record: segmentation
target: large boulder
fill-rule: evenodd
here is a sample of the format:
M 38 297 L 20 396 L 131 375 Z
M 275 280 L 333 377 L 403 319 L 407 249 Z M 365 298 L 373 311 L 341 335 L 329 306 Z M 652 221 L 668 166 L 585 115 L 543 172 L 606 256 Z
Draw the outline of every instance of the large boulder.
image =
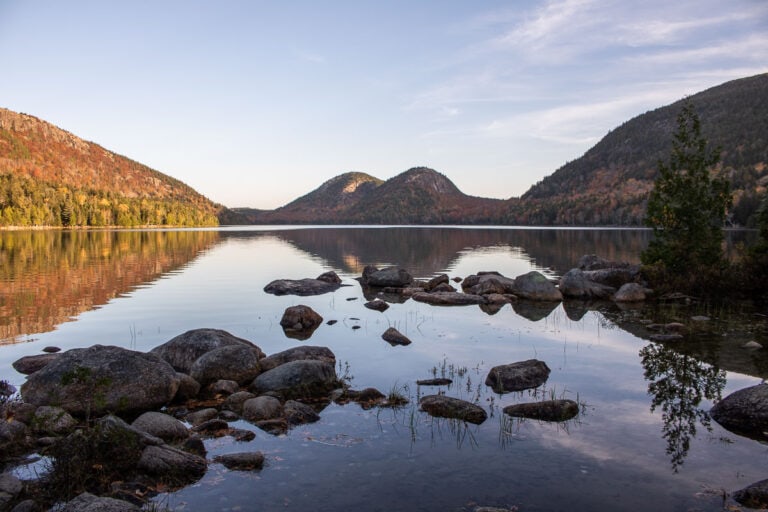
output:
M 341 280 L 335 272 L 331 271 L 323 274 L 314 279 L 307 278 L 298 280 L 281 279 L 270 282 L 264 289 L 265 292 L 276 295 L 287 295 L 308 296 L 319 295 L 337 290 L 341 285 Z
M 489 372 L 485 382 L 486 385 L 491 387 L 496 393 L 503 393 L 519 391 L 527 389 L 535 388 L 545 383 L 550 373 L 550 369 L 545 362 L 534 359 L 493 367 Z
M 504 407 L 503 412 L 509 416 L 533 419 L 552 422 L 561 422 L 569 420 L 578 415 L 579 411 L 579 407 L 578 403 L 572 400 L 561 399 L 536 402 L 516 404 Z
M 365 268 L 362 279 L 364 284 L 371 287 L 404 287 L 413 282 L 413 278 L 410 273 L 403 269 L 398 267 L 390 267 L 383 269 L 378 269 L 370 267 Z
M 323 321 L 322 317 L 310 307 L 305 305 L 297 305 L 289 307 L 285 310 L 280 322 L 287 337 L 303 340 L 308 339 Z
M 572 298 L 583 299 L 607 299 L 615 292 L 615 288 L 608 286 L 589 280 L 585 274 L 581 269 L 575 268 L 569 271 L 560 278 L 559 285 L 559 289 L 563 296 Z
M 562 300 L 562 294 L 548 278 L 539 272 L 532 271 L 516 277 L 514 281 L 514 289 L 513 294 L 520 298 L 524 299 L 540 301 L 552 301 L 556 302 Z
M 443 395 L 429 395 L 421 398 L 419 403 L 422 410 L 435 417 L 450 418 L 464 421 L 475 424 L 482 424 L 487 418 L 487 413 L 479 406 L 460 399 Z
M 768 383 L 763 383 L 736 391 L 716 403 L 710 411 L 710 416 L 725 428 L 735 433 L 764 441 L 768 438 L 768 388 Z
M 239 345 L 245 345 L 260 351 L 259 347 L 247 340 L 235 336 L 223 330 L 206 328 L 201 328 L 188 331 L 175 337 L 167 342 L 154 348 L 150 351 L 169 363 L 179 372 L 189 373 L 194 362 L 200 357 L 208 352 L 224 346 Z M 260 358 L 264 356 L 262 351 Z
M 272 354 L 259 361 L 262 371 L 266 371 L 291 361 L 300 360 L 318 360 L 336 364 L 336 359 L 334 354 L 328 347 L 302 345 L 290 348 L 284 351 Z
M 334 364 L 328 362 L 315 360 L 299 360 L 286 363 L 259 375 L 250 386 L 250 390 L 257 394 L 264 394 L 270 392 L 278 393 L 285 398 L 306 398 L 326 395 L 339 386 Z
M 235 381 L 240 385 L 247 385 L 261 372 L 259 362 L 263 355 L 260 349 L 241 344 L 216 348 L 206 353 L 197 359 L 192 365 L 189 372 L 190 376 L 202 386 L 204 386 L 222 379 Z
M 78 416 L 89 414 L 100 416 L 110 412 L 129 415 L 159 408 L 170 402 L 174 398 L 179 386 L 179 380 L 175 371 L 170 364 L 153 354 L 133 351 L 113 346 L 94 345 L 90 348 L 69 350 L 40 370 L 30 375 L 20 389 L 24 401 L 36 405 L 58 405 L 71 414 Z

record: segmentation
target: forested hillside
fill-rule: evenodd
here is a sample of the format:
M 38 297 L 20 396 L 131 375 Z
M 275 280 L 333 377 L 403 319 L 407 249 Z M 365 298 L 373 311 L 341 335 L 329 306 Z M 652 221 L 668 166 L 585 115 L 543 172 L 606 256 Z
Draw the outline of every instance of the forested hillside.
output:
M 680 101 L 633 118 L 610 132 L 581 158 L 568 163 L 530 189 L 518 200 L 511 200 L 503 221 L 516 224 L 597 225 L 640 225 L 644 215 L 647 198 L 657 174 L 657 162 L 669 155 L 676 117 L 685 100 Z M 735 225 L 747 226 L 768 183 L 768 73 L 729 82 L 688 97 L 701 120 L 703 134 L 712 146 L 721 148 L 721 162 L 718 170 L 730 179 L 734 197 L 734 205 L 729 214 L 730 222 Z
M 111 152 L 94 143 L 88 142 L 35 117 L 0 108 L 0 226 L 205 226 L 218 224 L 217 214 L 223 209 L 181 182 L 141 164 Z

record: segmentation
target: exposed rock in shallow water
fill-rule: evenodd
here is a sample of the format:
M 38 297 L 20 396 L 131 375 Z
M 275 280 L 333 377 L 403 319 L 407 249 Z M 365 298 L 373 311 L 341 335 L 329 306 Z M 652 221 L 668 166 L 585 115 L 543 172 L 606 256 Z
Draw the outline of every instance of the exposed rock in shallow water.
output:
M 189 374 L 194 379 L 203 387 L 222 379 L 235 381 L 238 385 L 245 385 L 251 382 L 261 371 L 258 360 L 264 356 L 260 349 L 241 344 L 237 344 L 218 348 L 205 353 L 192 364 Z
M 534 359 L 494 367 L 490 370 L 485 382 L 486 385 L 491 387 L 496 393 L 504 393 L 524 390 L 538 387 L 546 382 L 550 373 L 550 370 L 545 362 Z
M 341 280 L 335 272 L 331 271 L 323 274 L 314 279 L 307 278 L 298 280 L 282 279 L 276 280 L 271 282 L 265 286 L 264 291 L 271 294 L 280 296 L 285 295 L 310 296 L 319 295 L 335 291 L 341 287 Z
M 548 278 L 539 272 L 532 271 L 515 278 L 513 294 L 522 299 L 537 301 L 562 301 L 562 294 Z
M 579 411 L 578 403 L 572 400 L 548 400 L 546 401 L 516 404 L 504 407 L 503 412 L 509 416 L 526 418 L 554 422 L 560 422 L 569 420 L 578 415 Z
M 412 296 L 413 300 L 433 305 L 454 306 L 469 305 L 486 304 L 486 299 L 479 295 L 455 292 L 436 292 L 432 293 L 420 292 Z
M 768 383 L 764 383 L 736 391 L 716 403 L 710 411 L 710 416 L 723 427 L 735 433 L 759 440 L 765 441 L 768 437 Z
M 422 410 L 435 417 L 450 418 L 469 422 L 475 424 L 482 424 L 487 418 L 487 413 L 481 407 L 466 401 L 456 398 L 443 395 L 429 395 L 422 398 L 419 403 Z
M 300 402 L 292 400 L 288 400 L 284 405 L 284 412 L 286 420 L 289 425 L 297 425 L 317 422 L 320 418 L 319 414 L 310 406 Z
M 251 391 L 257 394 L 263 394 L 269 392 L 277 393 L 287 399 L 294 398 L 307 398 L 327 395 L 339 385 L 334 364 L 323 361 L 311 360 L 299 360 L 289 362 L 263 373 L 254 380 L 250 387 Z
M 382 338 L 386 341 L 391 345 L 407 345 L 411 344 L 411 340 L 407 337 L 399 332 L 397 329 L 390 327 L 382 334 Z
M 261 421 L 274 419 L 283 417 L 284 413 L 283 406 L 280 401 L 276 398 L 268 396 L 258 396 L 260 397 L 251 398 L 245 401 L 242 405 L 242 417 L 246 420 L 253 423 Z
M 202 477 L 207 469 L 206 460 L 201 457 L 167 445 L 159 446 L 146 446 L 137 465 L 138 469 L 151 475 L 157 477 L 170 479 L 175 482 L 184 481 L 192 483 Z
M 60 512 L 137 512 L 141 510 L 139 507 L 129 502 L 107 497 L 99 497 L 86 492 L 79 495 L 67 503 Z
M 146 432 L 167 442 L 173 442 L 183 440 L 189 437 L 189 432 L 183 423 L 171 416 L 161 412 L 150 411 L 143 414 L 133 421 L 131 426 L 139 430 Z
M 242 471 L 253 470 L 259 470 L 263 468 L 265 458 L 262 452 L 256 451 L 258 452 L 250 452 L 232 453 L 221 455 L 214 457 L 213 462 L 222 464 L 227 468 L 231 470 L 238 470 Z
M 435 288 L 443 284 L 449 284 L 449 277 L 445 274 L 441 274 L 434 277 L 429 280 L 424 286 L 424 290 L 428 292 L 434 291 Z
M 514 294 L 515 288 L 515 284 L 514 279 L 506 277 L 497 272 L 479 272 L 479 274 L 467 276 L 461 283 L 462 288 L 466 294 L 485 295 L 492 293 L 502 294 Z
M 733 498 L 739 503 L 744 506 L 755 509 L 763 509 L 768 508 L 768 479 L 759 481 L 733 493 Z
M 218 329 L 201 328 L 188 331 L 173 338 L 160 346 L 153 348 L 150 352 L 171 364 L 177 372 L 189 373 L 194 362 L 203 355 L 213 350 L 224 346 L 239 345 L 245 345 L 256 349 L 259 353 L 259 359 L 264 357 L 263 352 L 254 344 L 247 340 L 234 336 L 226 331 Z
M 217 409 L 213 408 L 204 408 L 187 414 L 185 420 L 193 426 L 197 426 L 216 417 L 218 413 Z
M 319 326 L 323 322 L 323 318 L 311 308 L 305 305 L 290 306 L 286 309 L 280 321 L 280 325 L 282 326 L 286 336 L 297 339 L 303 340 L 308 339 Z
M 372 287 L 404 287 L 413 282 L 413 277 L 404 269 L 396 267 L 390 267 L 380 270 L 374 267 L 366 266 L 363 272 L 362 281 L 365 285 Z
M 620 287 L 613 297 L 614 302 L 641 302 L 646 300 L 648 291 L 645 287 L 637 283 L 626 283 Z
M 290 348 L 284 351 L 273 354 L 259 361 L 262 371 L 266 371 L 291 361 L 300 360 L 316 360 L 328 362 L 332 364 L 336 362 L 335 354 L 328 347 L 302 345 Z
M 83 416 L 88 412 L 96 417 L 112 411 L 128 415 L 161 408 L 173 399 L 179 386 L 179 379 L 170 364 L 153 354 L 133 351 L 113 346 L 95 345 L 84 349 L 73 349 L 63 353 L 45 367 L 29 376 L 21 388 L 21 395 L 26 402 L 38 405 L 59 405 L 71 414 Z M 92 399 L 96 394 L 100 400 Z
M 446 378 L 432 378 L 434 379 L 417 380 L 417 385 L 428 386 L 433 386 L 448 385 L 454 382 L 450 379 Z
M 612 296 L 616 289 L 612 287 L 595 282 L 588 279 L 586 274 L 580 269 L 576 268 L 570 270 L 560 278 L 559 285 L 559 289 L 564 297 L 583 299 L 606 299 Z
M 386 311 L 390 306 L 384 301 L 379 299 L 375 299 L 364 304 L 366 308 L 381 312 Z

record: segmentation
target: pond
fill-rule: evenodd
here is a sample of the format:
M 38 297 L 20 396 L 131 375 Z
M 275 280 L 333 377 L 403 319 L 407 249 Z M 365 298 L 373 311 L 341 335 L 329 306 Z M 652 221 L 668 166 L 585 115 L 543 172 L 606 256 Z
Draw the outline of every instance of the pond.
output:
M 240 420 L 235 426 L 256 432 L 255 440 L 242 444 L 227 437 L 205 441 L 209 460 L 222 453 L 262 450 L 268 462 L 261 472 L 236 472 L 211 462 L 206 476 L 195 484 L 157 497 L 156 502 L 173 510 L 334 510 L 469 511 L 480 505 L 525 510 L 717 510 L 734 503 L 727 494 L 768 477 L 768 449 L 762 444 L 726 431 L 706 415 L 716 398 L 760 382 L 768 375 L 768 354 L 739 348 L 747 341 L 768 342 L 765 316 L 744 306 L 673 305 L 620 308 L 612 303 L 567 302 L 542 308 L 523 304 L 506 305 L 496 312 L 475 306 L 440 307 L 407 300 L 380 313 L 363 307 L 366 299 L 357 280 L 365 265 L 399 265 L 420 279 L 446 272 L 452 279 L 494 269 L 511 278 L 535 269 L 554 279 L 574 266 L 583 254 L 597 254 L 608 259 L 635 262 L 651 235 L 645 230 L 422 227 L 252 227 L 193 230 L 113 231 L 25 231 L 0 233 L 0 377 L 18 386 L 25 380 L 10 363 L 52 345 L 67 349 L 107 343 L 145 352 L 192 328 L 220 328 L 258 344 L 268 355 L 301 344 L 328 346 L 336 355 L 339 374 L 347 377 L 355 389 L 371 387 L 408 396 L 411 403 L 396 409 L 330 404 L 320 412 L 321 420 L 276 437 Z M 483 383 L 492 366 L 535 358 L 546 362 L 552 371 L 545 385 L 535 390 L 498 395 Z M 433 418 L 418 409 L 418 398 L 438 391 L 482 405 L 490 416 L 480 426 Z M 580 415 L 564 424 L 514 419 L 501 412 L 508 405 L 551 398 L 570 398 L 580 404 Z M 267 295 L 262 288 L 273 279 L 315 277 L 326 271 L 335 270 L 346 285 L 331 293 L 310 297 Z M 307 304 L 327 321 L 305 342 L 286 337 L 278 323 L 286 306 Z M 682 321 L 690 330 L 684 341 L 666 344 L 650 342 L 649 322 Z M 414 342 L 407 346 L 391 346 L 380 338 L 387 327 L 395 327 Z M 454 383 L 444 388 L 417 386 L 416 380 L 448 375 Z M 704 315 L 710 320 L 696 322 L 690 318 Z

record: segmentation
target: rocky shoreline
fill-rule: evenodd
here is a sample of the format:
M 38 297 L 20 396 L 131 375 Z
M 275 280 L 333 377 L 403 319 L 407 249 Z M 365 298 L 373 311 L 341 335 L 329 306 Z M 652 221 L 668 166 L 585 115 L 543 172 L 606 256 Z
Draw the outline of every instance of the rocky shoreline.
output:
M 255 343 L 218 329 L 190 330 L 145 353 L 104 345 L 26 356 L 13 363 L 16 370 L 29 376 L 19 391 L 0 381 L 0 448 L 5 468 L 14 466 L 10 459 L 38 451 L 53 460 L 51 471 L 36 481 L 21 481 L 9 471 L 0 473 L 0 511 L 43 510 L 58 503 L 57 510 L 139 510 L 160 485 L 180 487 L 195 482 L 205 474 L 210 463 L 240 471 L 260 471 L 270 463 L 261 451 L 249 450 L 207 459 L 205 439 L 229 436 L 236 442 L 247 443 L 255 437 L 254 431 L 229 427 L 232 421 L 243 420 L 264 432 L 279 435 L 298 425 L 316 422 L 327 404 L 356 402 L 363 408 L 401 406 L 402 398 L 371 388 L 356 391 L 336 372 L 337 356 L 327 347 L 303 345 L 267 356 Z M 496 272 L 481 272 L 460 280 L 460 291 L 444 273 L 428 281 L 417 281 L 405 269 L 366 267 L 359 280 L 370 309 L 385 311 L 388 302 L 418 301 L 438 306 L 478 305 L 491 314 L 509 302 L 533 313 L 567 300 L 606 299 L 621 303 L 642 301 L 654 296 L 641 279 L 639 267 L 586 256 L 555 284 L 537 271 L 510 279 Z M 712 418 L 730 430 L 763 439 L 768 426 L 768 384 L 762 384 L 721 400 L 712 411 Z M 546 383 L 551 370 L 544 361 L 502 362 L 490 370 L 484 384 L 498 394 L 536 388 Z M 438 393 L 421 397 L 418 407 L 431 416 L 476 424 L 486 421 L 488 413 L 477 404 Z M 568 421 L 579 414 L 578 402 L 552 399 L 509 406 L 502 411 L 509 416 L 556 422 Z M 328 271 L 315 279 L 273 281 L 265 289 L 266 293 L 306 296 L 332 292 L 342 286 L 340 277 Z M 324 320 L 316 311 L 301 305 L 288 308 L 280 321 L 287 337 L 306 340 Z M 72 463 L 100 468 L 85 486 L 59 474 Z M 750 503 L 768 504 L 764 481 L 734 494 L 736 498 L 747 495 Z M 391 327 L 381 337 L 390 344 L 406 346 L 412 341 Z M 443 378 L 416 382 L 434 387 L 451 383 Z M 40 492 L 44 486 L 58 495 Z

